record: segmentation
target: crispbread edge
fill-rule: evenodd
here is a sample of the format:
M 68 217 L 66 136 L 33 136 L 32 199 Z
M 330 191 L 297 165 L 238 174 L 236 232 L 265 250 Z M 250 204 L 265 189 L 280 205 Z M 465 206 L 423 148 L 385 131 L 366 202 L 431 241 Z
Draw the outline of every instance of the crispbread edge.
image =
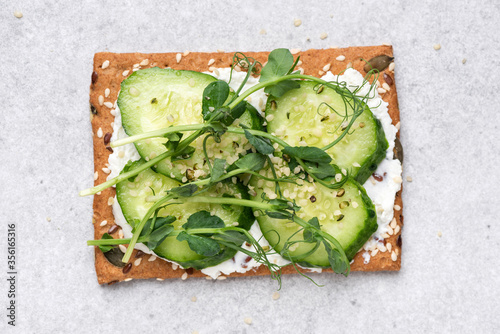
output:
M 105 102 L 115 103 L 123 80 L 133 72 L 134 65 L 144 68 L 154 67 L 201 71 L 208 71 L 210 66 L 221 68 L 231 66 L 233 54 L 224 52 L 206 53 L 197 52 L 144 54 L 140 53 L 116 53 L 102 52 L 94 55 L 93 78 L 90 88 L 91 120 L 92 126 L 95 170 L 98 174 L 95 185 L 105 182 L 107 174 L 103 172 L 111 152 L 104 143 L 104 138 L 107 133 L 112 133 L 112 124 L 114 117 L 110 112 L 112 108 L 99 104 L 100 96 L 104 97 L 107 88 L 111 92 L 104 98 Z M 331 73 L 339 73 L 345 70 L 348 64 L 363 74 L 364 61 L 379 55 L 393 56 L 392 46 L 375 46 L 299 51 L 295 56 L 300 56 L 302 61 L 301 67 L 305 74 L 321 77 L 323 68 L 329 63 Z M 148 261 L 149 255 L 145 255 L 139 266 L 133 265 L 131 270 L 126 274 L 119 268 L 108 262 L 99 248 L 95 246 L 95 266 L 99 284 L 110 284 L 128 279 L 140 279 L 155 278 L 164 279 L 181 277 L 184 273 L 188 273 L 189 277 L 200 277 L 205 276 L 201 271 L 177 269 L 173 270 L 171 264 L 162 260 Z M 351 271 L 396 271 L 401 269 L 401 231 L 384 240 L 392 245 L 392 251 L 380 252 L 365 265 L 360 251 L 355 257 L 351 265 Z M 94 239 L 100 239 L 114 223 L 112 208 L 108 203 L 108 199 L 115 196 L 115 188 L 109 188 L 94 196 L 93 211 Z M 387 68 L 383 72 L 393 79 L 391 89 L 382 95 L 383 100 L 389 103 L 389 113 L 395 126 L 400 122 L 400 116 L 394 77 L 394 73 Z M 261 266 L 243 274 L 234 272 L 230 277 L 269 275 L 267 268 Z M 403 225 L 401 188 L 394 201 L 401 209 L 393 212 L 400 229 Z M 263 63 L 267 60 L 268 52 L 245 52 L 246 56 L 253 57 Z M 285 267 L 282 273 L 296 273 L 293 267 Z M 393 251 L 398 255 L 395 262 L 391 257 Z M 378 80 L 381 84 L 385 82 L 381 73 Z M 100 223 L 105 220 L 109 223 L 101 228 Z M 104 61 L 109 61 L 109 65 L 102 69 Z M 340 56 L 345 56 L 345 61 L 336 60 Z M 100 127 L 102 131 L 102 138 L 97 135 Z M 208 63 L 211 59 L 215 60 L 209 67 Z M 135 260 L 135 250 L 130 262 Z M 112 235 L 118 238 L 118 231 Z

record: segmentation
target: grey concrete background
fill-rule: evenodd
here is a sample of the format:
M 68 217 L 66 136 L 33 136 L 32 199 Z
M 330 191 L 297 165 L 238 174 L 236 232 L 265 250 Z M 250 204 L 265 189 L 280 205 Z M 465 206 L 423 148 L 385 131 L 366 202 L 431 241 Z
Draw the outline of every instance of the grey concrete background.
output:
M 113 2 L 27 1 L 1 1 L 0 12 L 0 271 L 0 332 L 39 333 L 192 333 L 328 333 L 332 332 L 417 333 L 491 333 L 500 331 L 499 281 L 499 153 L 500 9 L 499 1 L 354 1 L 350 2 L 260 1 L 119 1 Z M 92 235 L 90 198 L 79 198 L 77 192 L 92 185 L 92 149 L 87 105 L 93 54 L 98 51 L 131 52 L 151 52 L 235 50 L 270 50 L 277 47 L 302 48 L 326 48 L 330 46 L 393 44 L 396 58 L 396 77 L 402 121 L 401 134 L 406 156 L 403 172 L 414 180 L 404 184 L 405 215 L 403 265 L 400 273 L 353 273 L 348 279 L 324 274 L 316 279 L 326 286 L 319 288 L 300 277 L 284 277 L 280 300 L 270 298 L 278 286 L 268 278 L 231 279 L 217 282 L 195 279 L 184 281 L 137 281 L 111 286 L 97 286 L 93 264 L 93 250 L 84 244 Z M 7 326 L 6 240 L 8 223 L 17 223 L 18 248 L 17 327 Z M 293 25 L 294 18 L 303 19 L 299 28 Z M 25 15 L 20 19 L 13 16 L 16 9 Z M 252 325 L 244 324 L 244 317 L 252 317 Z M 323 31 L 329 34 L 326 40 L 318 38 Z M 438 52 L 433 47 L 437 42 L 443 46 Z

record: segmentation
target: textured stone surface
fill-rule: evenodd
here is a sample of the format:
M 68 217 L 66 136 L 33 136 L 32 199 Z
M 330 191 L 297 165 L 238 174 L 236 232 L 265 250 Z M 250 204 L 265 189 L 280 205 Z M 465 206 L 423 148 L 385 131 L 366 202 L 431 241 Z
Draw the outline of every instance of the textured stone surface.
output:
M 500 5 L 495 1 L 486 1 L 480 6 L 470 2 L 442 1 L 431 5 L 388 1 L 371 1 L 309 6 L 297 1 L 263 1 L 256 4 L 224 1 L 210 2 L 126 1 L 108 6 L 94 0 L 86 3 L 16 1 L 3 5 L 0 14 L 0 152 L 3 158 L 0 167 L 0 275 L 0 307 L 7 307 L 6 246 L 7 223 L 17 222 L 18 246 L 18 327 L 9 329 L 3 314 L 0 329 L 21 333 L 98 332 L 148 332 L 253 333 L 293 331 L 314 333 L 359 331 L 390 332 L 493 332 L 500 327 L 498 256 L 500 229 L 496 212 L 500 207 L 498 166 L 500 162 L 498 92 L 500 88 L 500 38 L 497 33 Z M 396 58 L 396 75 L 402 122 L 401 134 L 405 152 L 405 175 L 414 179 L 404 187 L 405 216 L 403 269 L 398 273 L 354 273 L 348 279 L 330 275 L 316 276 L 325 287 L 319 288 L 299 276 L 285 277 L 280 299 L 271 299 L 277 283 L 260 277 L 211 282 L 201 278 L 184 281 L 140 281 L 101 287 L 97 285 L 93 264 L 93 250 L 84 244 L 92 235 L 91 198 L 78 198 L 78 191 L 93 184 L 92 146 L 88 116 L 88 94 L 93 53 L 100 51 L 127 52 L 151 52 L 235 50 L 270 50 L 276 47 L 303 48 L 325 48 L 331 46 L 375 45 L 392 42 Z M 295 17 L 303 20 L 300 28 L 293 25 Z M 18 10 L 24 14 L 20 20 L 13 15 Z M 253 318 L 251 325 L 244 324 L 245 317 Z M 435 43 L 443 45 L 439 52 L 433 49 Z M 328 32 L 328 38 L 320 40 L 321 33 Z

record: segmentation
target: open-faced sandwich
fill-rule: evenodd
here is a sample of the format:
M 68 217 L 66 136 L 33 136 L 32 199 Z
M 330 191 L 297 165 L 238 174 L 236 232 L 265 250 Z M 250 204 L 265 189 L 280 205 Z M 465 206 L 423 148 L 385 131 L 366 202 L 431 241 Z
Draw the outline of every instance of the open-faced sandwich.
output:
M 331 271 L 346 275 L 351 271 L 400 270 L 402 210 L 401 194 L 402 152 L 398 139 L 399 115 L 394 78 L 394 65 L 390 46 L 305 51 L 301 52 L 278 49 L 271 52 L 226 53 L 130 54 L 99 53 L 95 55 L 90 97 L 95 156 L 95 187 L 81 192 L 81 196 L 94 194 L 94 215 L 95 239 L 87 243 L 96 246 L 96 269 L 99 283 L 109 283 L 136 278 L 206 277 L 220 280 L 228 276 L 269 275 L 279 280 L 282 273 Z

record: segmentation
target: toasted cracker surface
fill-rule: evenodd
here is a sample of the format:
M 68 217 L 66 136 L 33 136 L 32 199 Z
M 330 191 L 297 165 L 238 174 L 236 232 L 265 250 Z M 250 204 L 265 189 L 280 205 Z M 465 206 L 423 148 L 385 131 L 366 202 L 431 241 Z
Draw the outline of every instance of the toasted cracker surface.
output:
M 90 89 L 91 120 L 93 133 L 94 161 L 95 170 L 98 174 L 95 185 L 105 182 L 107 175 L 104 171 L 111 150 L 105 142 L 106 134 L 111 134 L 114 117 L 110 112 L 109 103 L 114 104 L 117 99 L 121 82 L 137 68 L 157 67 L 201 71 L 208 71 L 210 67 L 221 68 L 231 66 L 233 53 L 204 53 L 196 52 L 149 54 L 135 53 L 113 53 L 103 52 L 94 55 L 94 67 Z M 326 65 L 330 64 L 330 72 L 340 73 L 350 66 L 364 74 L 365 61 L 379 55 L 393 56 L 392 46 L 379 46 L 340 48 L 320 50 L 309 50 L 296 53 L 295 57 L 300 55 L 302 63 L 299 67 L 304 70 L 304 74 L 321 77 Z M 186 272 L 190 278 L 206 276 L 199 271 L 188 269 L 173 269 L 171 264 L 160 259 L 148 261 L 150 255 L 143 255 L 139 266 L 135 265 L 137 250 L 131 258 L 132 268 L 125 274 L 122 269 L 109 263 L 99 248 L 95 246 L 95 264 L 98 282 L 110 284 L 128 279 L 166 278 L 180 278 Z M 386 245 L 390 243 L 392 251 L 379 252 L 373 256 L 368 264 L 364 264 L 361 252 L 356 255 L 351 266 L 351 271 L 395 271 L 401 268 L 401 230 L 403 223 L 401 189 L 396 196 L 395 203 L 402 209 L 393 212 L 400 230 L 384 240 Z M 99 239 L 115 225 L 110 201 L 115 195 L 115 188 L 109 188 L 94 196 L 93 210 L 94 238 Z M 389 103 L 389 113 L 395 126 L 400 120 L 400 116 L 393 72 L 386 68 L 378 78 L 381 86 L 385 81 L 391 89 L 382 95 L 383 100 Z M 268 269 L 262 266 L 243 274 L 233 273 L 230 277 L 269 275 Z M 245 52 L 246 56 L 253 57 L 263 63 L 267 61 L 268 52 Z M 294 273 L 295 269 L 289 266 L 283 269 L 283 274 Z M 114 238 L 119 238 L 119 229 L 112 234 Z M 391 257 L 393 252 L 398 256 L 395 262 Z M 99 226 L 104 219 L 108 222 L 105 226 Z M 383 73 L 390 77 L 386 82 Z M 107 88 L 110 94 L 105 97 Z M 102 137 L 97 136 L 102 132 Z

